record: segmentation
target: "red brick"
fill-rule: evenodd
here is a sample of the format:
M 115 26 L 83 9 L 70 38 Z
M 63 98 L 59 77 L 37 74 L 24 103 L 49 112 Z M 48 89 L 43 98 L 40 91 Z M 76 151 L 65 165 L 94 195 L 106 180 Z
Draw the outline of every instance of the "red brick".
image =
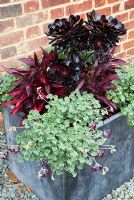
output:
M 10 2 L 10 0 L 0 0 L 0 4 L 2 4 Z
M 27 28 L 26 32 L 26 36 L 27 38 L 31 38 L 37 36 L 39 36 L 41 33 L 40 27 L 38 25 L 36 26 L 35 26 Z
M 32 25 L 34 24 L 34 15 L 32 14 L 28 14 L 30 15 L 27 15 L 19 17 L 16 18 L 16 24 L 17 28 L 20 28 Z
M 54 9 L 50 11 L 51 17 L 51 19 L 62 18 L 64 15 L 64 8 L 56 8 L 58 9 Z
M 134 8 L 134 0 L 127 0 L 129 1 L 125 2 L 125 9 L 129 9 Z
M 86 20 L 87 18 L 85 13 L 81 13 L 83 14 L 80 14 L 81 19 L 82 19 Z
M 14 26 L 14 22 L 13 19 L 9 19 L 9 20 L 0 21 L 0 33 L 4 32 L 8 32 L 12 30 L 13 30 Z
M 19 32 L 14 32 L 1 35 L 0 38 L 0 46 L 3 47 L 9 45 L 14 44 L 23 40 L 24 39 L 23 35 L 23 31 L 17 31 Z
M 21 4 L 17 4 L 13 5 L 9 5 L 4 7 L 0 7 L 0 19 L 3 19 L 9 17 L 13 17 L 18 16 L 22 14 L 22 9 Z
M 14 46 L 10 46 L 12 47 L 8 47 L 0 50 L 1 58 L 2 59 L 4 59 L 15 56 L 16 54 L 16 47 Z
M 120 53 L 121 51 L 121 46 L 117 46 L 117 49 L 116 47 L 115 53 Z
M 0 4 L 8 3 L 12 2 L 10 3 L 21 1 L 23 0 L 0 0 Z
M 127 33 L 124 35 L 119 37 L 121 38 L 121 42 L 128 40 L 127 39 Z
M 22 58 L 26 56 L 27 55 L 17 55 L 17 56 L 3 60 L 0 62 L 0 73 L 5 74 L 5 70 L 3 73 L 3 70 L 2 65 L 8 67 L 17 66 L 21 66 L 24 64 L 22 62 L 17 59 Z
M 42 2 L 42 7 L 45 8 L 46 8 L 58 5 L 63 4 L 70 2 L 70 0 L 41 0 Z
M 111 7 L 107 7 L 105 8 L 95 10 L 100 14 L 103 15 L 109 15 L 107 16 L 111 15 Z
M 38 58 L 42 58 L 42 50 L 40 49 L 36 50 L 35 52 Z
M 32 51 L 33 49 L 35 51 L 37 48 L 42 47 L 46 47 L 48 44 L 48 38 L 46 37 L 40 37 L 42 38 L 37 38 L 29 41 L 25 41 L 25 42 L 19 44 L 17 49 L 19 54 L 21 54 Z
M 132 41 L 128 41 L 124 43 L 123 44 L 123 48 L 124 50 L 134 47 L 134 40 L 130 40 Z
M 128 19 L 128 13 L 124 13 L 122 14 L 114 16 L 119 20 L 122 21 L 127 21 Z
M 134 19 L 134 10 L 133 10 L 131 11 L 130 12 L 130 19 Z
M 116 13 L 120 11 L 120 4 L 115 4 L 117 5 L 113 5 L 112 9 L 112 13 Z
M 42 51 L 43 50 L 39 49 L 37 50 L 36 50 L 27 54 L 29 55 L 27 56 L 34 57 L 34 51 L 39 59 L 42 58 Z
M 95 0 L 95 7 L 100 7 L 105 5 L 106 4 L 106 0 Z
M 48 18 L 48 11 L 47 10 L 37 13 L 38 14 L 34 16 L 36 17 L 33 18 L 35 18 L 35 22 L 38 23 L 46 21 Z
M 134 48 L 130 49 L 127 51 L 127 55 L 134 55 Z
M 134 28 L 134 20 L 130 21 L 123 23 L 125 24 L 125 28 L 129 30 Z
M 24 12 L 29 13 L 30 12 L 37 11 L 39 8 L 39 4 L 38 0 L 30 0 L 25 3 L 24 4 Z
M 43 26 L 43 30 L 44 34 L 46 32 L 48 32 L 48 24 L 50 23 L 44 23 Z
M 24 16 L 18 17 L 16 19 L 16 24 L 18 28 L 20 28 L 32 25 L 43 22 L 43 21 L 48 19 L 48 11 L 46 10 L 44 11 L 41 12 L 41 11 L 38 13 L 32 14 L 28 14 Z
M 108 5 L 110 3 L 114 3 L 120 1 L 118 0 L 107 0 Z
M 77 4 L 72 4 L 66 7 L 66 15 L 68 15 L 81 12 L 83 11 L 87 11 L 92 9 L 92 0 L 88 0 L 81 3 Z
M 129 32 L 128 35 L 128 39 L 130 39 L 134 38 L 134 30 L 133 30 Z
M 127 55 L 126 51 L 124 52 L 122 52 L 118 54 L 116 54 L 116 57 L 124 60 L 126 59 Z

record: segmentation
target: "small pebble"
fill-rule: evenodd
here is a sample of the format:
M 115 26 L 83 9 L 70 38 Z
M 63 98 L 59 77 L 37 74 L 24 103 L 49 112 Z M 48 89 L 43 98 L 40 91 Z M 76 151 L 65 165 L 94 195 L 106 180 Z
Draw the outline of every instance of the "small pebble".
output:
M 112 191 L 111 194 L 112 197 L 111 200 L 134 200 L 134 178 L 133 178 L 128 182 L 126 182 L 118 188 Z M 101 199 L 104 200 L 109 200 L 110 198 L 109 194 L 110 195 L 109 193 L 105 198 Z
M 18 191 L 18 188 L 21 187 L 22 193 L 21 191 L 22 198 L 20 199 L 26 200 L 39 200 L 36 196 L 36 195 L 31 192 L 28 193 L 26 189 L 26 185 L 25 187 L 24 184 L 14 184 L 10 182 L 6 172 L 8 171 L 8 162 L 9 161 L 0 159 L 0 200 L 19 200 L 20 198 L 20 195 Z M 6 149 L 6 135 L 4 134 L 0 134 L 0 152 L 4 152 Z

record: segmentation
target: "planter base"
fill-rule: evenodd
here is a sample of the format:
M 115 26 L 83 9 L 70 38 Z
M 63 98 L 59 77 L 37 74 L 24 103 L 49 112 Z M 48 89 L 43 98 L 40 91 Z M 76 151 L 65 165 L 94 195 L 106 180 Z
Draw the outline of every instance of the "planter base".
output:
M 69 173 L 65 173 L 61 176 L 55 176 L 55 181 L 52 181 L 50 177 L 39 180 L 37 176 L 38 172 L 41 167 L 39 163 L 32 162 L 28 162 L 18 163 L 16 160 L 16 155 L 9 154 L 9 164 L 11 169 L 15 174 L 19 180 L 23 182 L 25 185 L 29 185 L 33 192 L 38 196 L 40 200 L 100 200 L 114 189 L 119 186 L 126 181 L 133 177 L 134 171 L 134 127 L 128 127 L 126 118 L 121 116 L 120 114 L 117 114 L 107 120 L 105 120 L 103 125 L 100 125 L 100 129 L 112 129 L 112 134 L 109 143 L 115 145 L 117 149 L 117 152 L 113 154 L 108 153 L 105 157 L 99 160 L 100 163 L 103 163 L 104 166 L 108 166 L 111 170 L 103 177 L 100 172 L 95 173 L 91 171 L 90 167 L 85 166 L 83 170 L 79 171 L 78 176 L 74 179 Z M 13 117 L 10 113 L 10 108 L 5 108 L 4 118 L 5 128 L 7 140 L 7 145 L 15 144 L 16 133 L 12 134 L 9 130 L 11 126 L 19 126 L 21 119 L 21 114 Z M 18 130 L 19 133 L 22 129 Z

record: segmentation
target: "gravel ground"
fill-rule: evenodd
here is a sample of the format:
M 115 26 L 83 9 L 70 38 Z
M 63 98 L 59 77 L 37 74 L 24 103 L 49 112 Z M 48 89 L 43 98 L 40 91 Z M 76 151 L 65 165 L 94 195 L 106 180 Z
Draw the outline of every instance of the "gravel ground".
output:
M 8 177 L 7 173 L 9 169 L 8 166 L 8 161 L 6 160 L 0 159 L 0 200 L 40 200 L 31 192 L 30 192 L 29 188 L 28 188 L 22 183 L 18 183 L 16 184 L 12 183 L 9 179 L 9 175 Z M 5 134 L 2 134 L 0 131 L 0 152 L 3 152 L 6 148 L 6 141 Z
M 8 162 L 9 161 L 0 159 L 0 200 L 39 200 L 32 192 L 28 191 L 28 189 L 23 183 L 19 183 L 15 184 L 10 181 L 8 176 L 7 173 L 9 169 L 8 166 Z M 125 183 L 121 186 L 115 190 L 113 190 L 111 194 L 109 194 L 103 199 L 101 200 L 134 200 L 134 178 L 127 182 Z M 5 134 L 2 134 L 0 131 L 0 152 L 3 152 L 6 148 L 6 141 Z
M 134 178 L 132 179 L 128 182 L 126 182 L 118 188 L 117 189 L 112 191 L 112 193 L 107 195 L 103 200 L 134 200 Z

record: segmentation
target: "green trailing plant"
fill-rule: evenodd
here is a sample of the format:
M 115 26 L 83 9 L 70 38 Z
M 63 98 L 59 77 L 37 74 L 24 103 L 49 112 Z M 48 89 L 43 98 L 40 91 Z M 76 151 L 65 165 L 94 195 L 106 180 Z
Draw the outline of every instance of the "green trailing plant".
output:
M 131 64 L 131 65 L 127 67 L 123 67 L 120 69 L 116 70 L 118 76 L 118 80 L 114 81 L 113 82 L 113 90 L 107 92 L 108 96 L 108 98 L 117 104 L 118 104 L 119 108 L 120 108 L 123 115 L 128 116 L 128 124 L 130 125 L 134 125 L 134 64 Z
M 12 96 L 8 93 L 15 87 L 16 87 L 17 84 L 14 82 L 16 79 L 16 77 L 7 75 L 2 75 L 0 78 L 0 103 L 6 102 L 11 100 L 12 98 Z M 0 111 L 2 111 L 2 109 L 0 106 L 1 110 Z
M 85 92 L 81 95 L 77 89 L 67 97 L 63 98 L 58 98 L 57 96 L 49 95 L 48 94 L 49 102 L 47 106 L 46 104 L 47 112 L 42 115 L 40 115 L 38 111 L 30 111 L 28 118 L 23 121 L 26 130 L 19 134 L 17 138 L 17 142 L 20 146 L 22 154 L 19 159 L 39 161 L 43 158 L 48 159 L 48 164 L 52 170 L 54 172 L 59 175 L 65 170 L 74 176 L 78 175 L 77 174 L 77 169 L 82 169 L 84 164 L 92 165 L 95 161 L 95 157 L 97 154 L 101 146 L 105 143 L 107 139 L 103 131 L 95 129 L 92 125 L 97 123 L 101 121 L 105 113 L 101 108 L 99 101 L 95 99 L 93 95 Z M 93 170 L 103 168 L 100 164 L 100 168 L 98 166 Z

